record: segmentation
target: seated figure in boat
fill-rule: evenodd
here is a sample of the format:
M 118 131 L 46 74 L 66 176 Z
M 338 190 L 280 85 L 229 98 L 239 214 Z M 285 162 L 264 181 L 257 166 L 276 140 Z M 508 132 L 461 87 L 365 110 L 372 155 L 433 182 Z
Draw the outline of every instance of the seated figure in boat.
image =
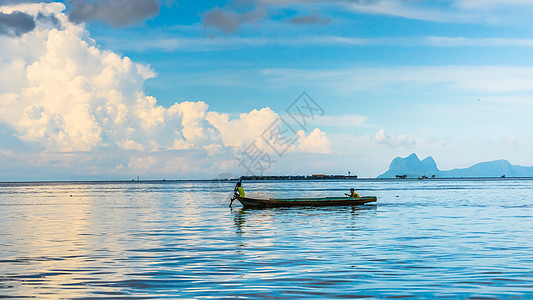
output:
M 351 198 L 358 198 L 360 197 L 359 194 L 355 193 L 355 191 L 352 187 L 350 190 L 350 194 L 345 193 L 345 195 L 350 197 Z
M 235 196 L 241 197 L 245 197 L 245 193 L 243 187 L 241 186 L 241 182 L 238 182 L 235 187 Z
M 229 206 L 231 207 L 234 200 L 238 198 L 236 197 L 240 197 L 244 198 L 245 197 L 245 193 L 243 188 L 241 185 L 241 181 L 238 181 L 234 189 L 234 194 L 232 198 Z

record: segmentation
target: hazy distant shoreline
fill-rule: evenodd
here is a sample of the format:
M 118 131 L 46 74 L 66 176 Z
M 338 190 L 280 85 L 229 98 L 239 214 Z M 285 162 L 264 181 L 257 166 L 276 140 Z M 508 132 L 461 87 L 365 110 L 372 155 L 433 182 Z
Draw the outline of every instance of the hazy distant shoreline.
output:
M 192 182 L 230 182 L 239 181 L 238 177 L 233 179 L 158 179 L 136 180 L 58 180 L 18 181 L 0 181 L 0 185 L 19 184 L 63 184 L 67 183 L 82 184 L 97 184 L 132 183 L 130 184 L 161 183 Z M 446 181 L 455 180 L 459 181 L 463 180 L 476 181 L 511 180 L 533 180 L 533 177 L 469 177 L 429 178 L 425 179 L 411 178 L 388 178 L 366 177 L 368 178 L 346 179 L 255 179 L 243 180 L 244 182 L 287 181 L 307 181 L 311 182 L 344 181 Z
M 428 177 L 445 178 L 471 178 L 494 177 L 529 178 L 533 177 L 533 167 L 522 166 L 518 165 L 513 165 L 508 161 L 503 159 L 485 162 L 481 162 L 473 165 L 467 168 L 459 168 L 448 170 L 440 170 L 431 155 L 421 161 L 416 154 L 414 153 L 405 158 L 397 157 L 391 162 L 388 170 L 377 177 L 382 178 L 393 178 L 397 176 L 404 176 L 408 178 Z

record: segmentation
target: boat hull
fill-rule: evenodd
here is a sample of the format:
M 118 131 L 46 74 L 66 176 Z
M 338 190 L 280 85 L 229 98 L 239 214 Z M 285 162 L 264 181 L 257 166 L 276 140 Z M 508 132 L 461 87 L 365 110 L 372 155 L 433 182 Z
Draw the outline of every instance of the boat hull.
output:
M 377 201 L 377 197 L 360 197 L 356 198 L 342 197 L 309 198 L 302 198 L 280 199 L 273 198 L 267 199 L 258 199 L 242 197 L 237 197 L 237 200 L 245 207 L 259 208 L 272 207 L 281 207 L 304 206 L 345 206 L 364 205 L 364 204 Z

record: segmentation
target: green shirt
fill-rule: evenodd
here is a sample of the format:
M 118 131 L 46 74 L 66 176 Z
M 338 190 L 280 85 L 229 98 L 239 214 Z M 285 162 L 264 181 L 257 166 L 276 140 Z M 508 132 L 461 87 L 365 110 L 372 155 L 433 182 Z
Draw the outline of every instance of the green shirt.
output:
M 237 188 L 239 195 L 239 197 L 245 197 L 245 193 L 243 187 L 241 186 L 242 187 L 238 187 L 238 190 Z

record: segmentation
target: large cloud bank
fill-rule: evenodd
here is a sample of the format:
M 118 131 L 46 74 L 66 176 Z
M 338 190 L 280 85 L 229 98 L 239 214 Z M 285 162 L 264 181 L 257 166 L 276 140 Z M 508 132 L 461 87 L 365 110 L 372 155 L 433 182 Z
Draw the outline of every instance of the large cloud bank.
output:
M 101 168 L 93 168 L 94 174 L 107 172 L 120 174 L 132 170 L 149 173 L 157 168 L 159 174 L 199 174 L 203 172 L 223 171 L 231 168 L 234 155 L 258 139 L 266 128 L 280 117 L 268 107 L 241 114 L 237 119 L 230 119 L 227 114 L 210 111 L 208 105 L 201 101 L 176 103 L 169 107 L 158 105 L 157 100 L 143 92 L 143 81 L 156 75 L 148 66 L 138 64 L 113 52 L 100 49 L 82 24 L 72 23 L 64 13 L 65 5 L 58 3 L 46 4 L 26 4 L 0 7 L 0 12 L 6 16 L 18 12 L 34 17 L 36 28 L 22 34 L 0 35 L 1 52 L 0 61 L 0 124 L 12 131 L 16 139 L 25 143 L 39 146 L 38 157 L 46 153 L 55 153 L 52 158 L 46 155 L 43 159 L 71 161 L 87 160 L 89 166 L 95 155 L 124 153 L 125 160 L 113 162 L 105 161 Z M 298 142 L 290 149 L 294 152 L 326 153 L 330 151 L 327 137 L 318 128 L 307 135 L 301 131 L 298 135 Z M 12 152 L 8 145 L 0 145 L 0 153 L 4 158 L 8 155 L 24 160 L 24 154 Z M 168 151 L 179 151 L 175 156 L 169 156 Z M 68 153 L 76 157 L 61 155 L 56 153 Z M 195 159 L 186 159 L 193 152 Z

